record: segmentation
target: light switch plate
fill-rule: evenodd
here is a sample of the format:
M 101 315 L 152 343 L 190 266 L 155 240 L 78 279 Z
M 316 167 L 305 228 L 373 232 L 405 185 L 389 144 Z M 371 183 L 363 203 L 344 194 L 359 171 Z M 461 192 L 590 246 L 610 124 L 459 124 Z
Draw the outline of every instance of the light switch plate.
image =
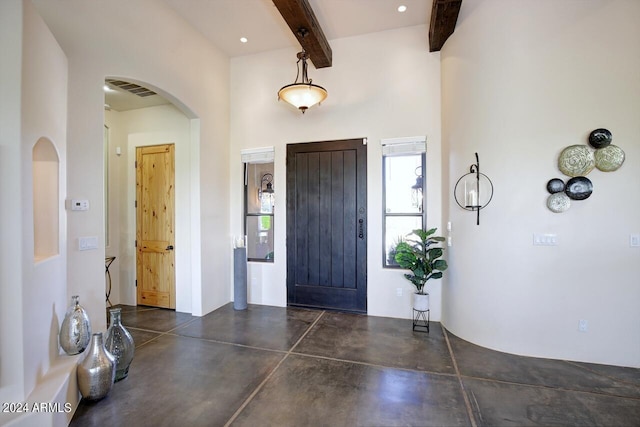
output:
M 640 234 L 631 234 L 630 237 L 630 247 L 640 247 Z
M 545 233 L 547 234 L 533 233 L 533 245 L 540 246 L 558 246 L 557 234 Z
M 98 245 L 98 238 L 95 236 L 91 236 L 89 237 L 81 237 L 78 239 L 79 243 L 79 250 L 81 251 L 92 250 L 97 249 Z

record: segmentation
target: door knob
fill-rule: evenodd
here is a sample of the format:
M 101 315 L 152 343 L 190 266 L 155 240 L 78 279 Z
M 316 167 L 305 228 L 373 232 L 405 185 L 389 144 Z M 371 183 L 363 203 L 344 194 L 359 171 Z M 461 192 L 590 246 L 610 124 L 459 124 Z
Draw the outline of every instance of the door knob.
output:
M 173 250 L 174 248 L 174 246 L 172 245 L 168 245 L 166 249 L 167 250 Z

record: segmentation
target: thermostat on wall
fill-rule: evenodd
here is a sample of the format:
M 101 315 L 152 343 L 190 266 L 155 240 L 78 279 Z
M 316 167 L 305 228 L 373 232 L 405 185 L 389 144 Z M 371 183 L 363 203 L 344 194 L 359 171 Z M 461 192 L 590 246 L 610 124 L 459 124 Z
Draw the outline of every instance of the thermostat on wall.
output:
M 85 199 L 72 199 L 71 202 L 71 210 L 74 211 L 85 211 L 89 210 L 89 201 Z

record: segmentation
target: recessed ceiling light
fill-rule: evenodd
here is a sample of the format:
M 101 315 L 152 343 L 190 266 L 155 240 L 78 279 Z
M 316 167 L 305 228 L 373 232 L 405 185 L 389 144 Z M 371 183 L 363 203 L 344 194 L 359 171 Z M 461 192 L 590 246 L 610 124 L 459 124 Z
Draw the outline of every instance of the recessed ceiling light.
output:
M 400 5 L 397 9 L 399 13 L 405 12 L 407 10 L 407 6 L 403 5 Z
M 247 43 L 248 41 L 249 40 L 245 37 L 241 37 L 240 40 L 242 43 Z

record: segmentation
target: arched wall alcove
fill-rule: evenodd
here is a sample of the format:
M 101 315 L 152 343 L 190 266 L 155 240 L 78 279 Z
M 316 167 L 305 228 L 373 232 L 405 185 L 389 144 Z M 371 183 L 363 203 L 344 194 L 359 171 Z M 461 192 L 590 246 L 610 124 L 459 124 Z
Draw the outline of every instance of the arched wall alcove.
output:
M 135 78 L 120 76 L 109 76 L 105 78 L 129 82 L 150 89 L 169 102 L 168 104 L 123 111 L 105 110 L 105 123 L 109 131 L 108 145 L 105 150 L 109 170 L 106 175 L 109 185 L 104 187 L 108 194 L 108 210 L 105 214 L 109 232 L 106 256 L 117 256 L 110 268 L 114 288 L 112 303 L 136 305 L 136 254 L 130 249 L 136 237 L 135 203 L 135 170 L 134 166 L 136 147 L 170 143 L 175 145 L 175 241 L 176 311 L 195 313 L 201 305 L 200 264 L 200 211 L 199 207 L 200 189 L 199 155 L 200 135 L 199 120 L 194 112 L 176 97 L 155 85 Z
M 59 254 L 59 172 L 60 162 L 58 154 L 54 145 L 48 138 L 42 137 L 35 144 L 32 151 L 33 197 L 34 254 L 34 261 L 37 262 Z

